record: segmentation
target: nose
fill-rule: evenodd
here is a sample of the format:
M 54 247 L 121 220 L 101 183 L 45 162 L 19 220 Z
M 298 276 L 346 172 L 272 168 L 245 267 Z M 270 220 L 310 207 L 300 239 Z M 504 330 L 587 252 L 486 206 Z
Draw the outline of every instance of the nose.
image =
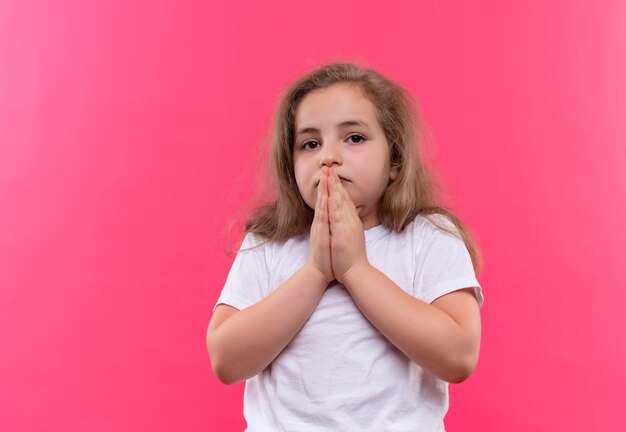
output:
M 333 142 L 331 142 L 324 145 L 322 150 L 320 153 L 320 167 L 325 166 L 331 167 L 335 164 L 342 165 L 342 158 L 341 154 L 340 145 Z

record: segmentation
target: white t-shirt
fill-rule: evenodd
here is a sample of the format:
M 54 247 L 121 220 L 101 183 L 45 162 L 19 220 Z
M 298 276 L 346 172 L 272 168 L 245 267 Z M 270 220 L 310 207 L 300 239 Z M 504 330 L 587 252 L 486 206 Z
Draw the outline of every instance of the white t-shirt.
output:
M 244 414 L 248 432 L 291 431 L 403 431 L 445 431 L 443 420 L 449 406 L 448 385 L 413 362 L 386 339 L 362 314 L 344 287 L 337 283 L 327 288 L 316 308 L 297 335 L 264 371 L 246 381 L 244 393 Z M 408 293 L 423 302 L 430 303 L 443 295 L 462 288 L 473 287 L 480 308 L 484 301 L 481 287 L 476 279 L 469 253 L 461 239 L 437 228 L 423 216 L 419 216 L 400 234 L 379 225 L 365 231 L 367 260 Z M 216 305 L 224 303 L 241 310 L 254 304 L 264 298 L 305 264 L 310 251 L 308 234 L 281 242 L 268 242 L 261 246 L 238 253 Z M 241 250 L 262 242 L 260 237 L 247 232 Z M 440 223 L 456 229 L 446 216 L 436 215 Z

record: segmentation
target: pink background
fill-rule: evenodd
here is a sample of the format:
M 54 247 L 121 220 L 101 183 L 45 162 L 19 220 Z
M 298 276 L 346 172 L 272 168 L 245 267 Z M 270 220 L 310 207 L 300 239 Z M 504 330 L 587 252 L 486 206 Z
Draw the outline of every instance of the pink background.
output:
M 435 2 L 224 2 L 219 6 L 170 0 L 138 2 L 20 1 L 0 3 L 0 430 L 19 431 L 243 430 L 242 385 L 224 386 L 212 375 L 205 345 L 205 329 L 234 257 L 224 254 L 223 225 L 253 194 L 259 142 L 263 142 L 279 92 L 300 74 L 320 62 L 340 57 L 363 61 L 407 87 L 417 97 L 437 148 L 435 159 L 449 190 L 448 202 L 476 234 L 485 259 L 485 270 L 479 277 L 485 292 L 481 357 L 474 375 L 461 385 L 451 385 L 451 407 L 445 422 L 449 431 L 555 431 L 624 430 L 622 391 L 626 382 L 624 254 L 617 250 L 626 243 L 626 5 L 623 1 Z

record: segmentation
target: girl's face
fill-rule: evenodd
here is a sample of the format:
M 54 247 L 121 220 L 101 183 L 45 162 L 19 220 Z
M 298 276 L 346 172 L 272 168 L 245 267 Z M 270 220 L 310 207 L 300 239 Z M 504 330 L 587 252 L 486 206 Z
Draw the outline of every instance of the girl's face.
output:
M 378 224 L 378 204 L 390 180 L 397 176 L 397 170 L 390 170 L 389 147 L 383 131 L 377 120 L 374 106 L 358 87 L 344 83 L 338 83 L 327 88 L 314 91 L 305 96 L 297 108 L 295 122 L 295 138 L 293 154 L 295 177 L 301 195 L 308 206 L 314 210 L 317 196 L 317 186 L 320 179 L 322 165 L 333 167 L 341 179 L 342 183 L 355 205 L 366 230 Z

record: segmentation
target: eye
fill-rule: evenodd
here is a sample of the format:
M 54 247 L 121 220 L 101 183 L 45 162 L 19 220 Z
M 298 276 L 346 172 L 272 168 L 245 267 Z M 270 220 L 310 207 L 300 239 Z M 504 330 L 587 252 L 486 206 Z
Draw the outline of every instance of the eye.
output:
M 352 134 L 348 139 L 356 138 L 359 139 L 355 142 L 356 141 L 352 141 L 353 144 L 358 144 L 364 141 L 365 139 L 366 138 L 358 134 Z
M 302 144 L 301 148 L 305 149 L 311 149 L 311 147 L 309 147 L 309 144 L 314 145 L 318 145 L 317 141 L 311 140 L 309 140 Z

